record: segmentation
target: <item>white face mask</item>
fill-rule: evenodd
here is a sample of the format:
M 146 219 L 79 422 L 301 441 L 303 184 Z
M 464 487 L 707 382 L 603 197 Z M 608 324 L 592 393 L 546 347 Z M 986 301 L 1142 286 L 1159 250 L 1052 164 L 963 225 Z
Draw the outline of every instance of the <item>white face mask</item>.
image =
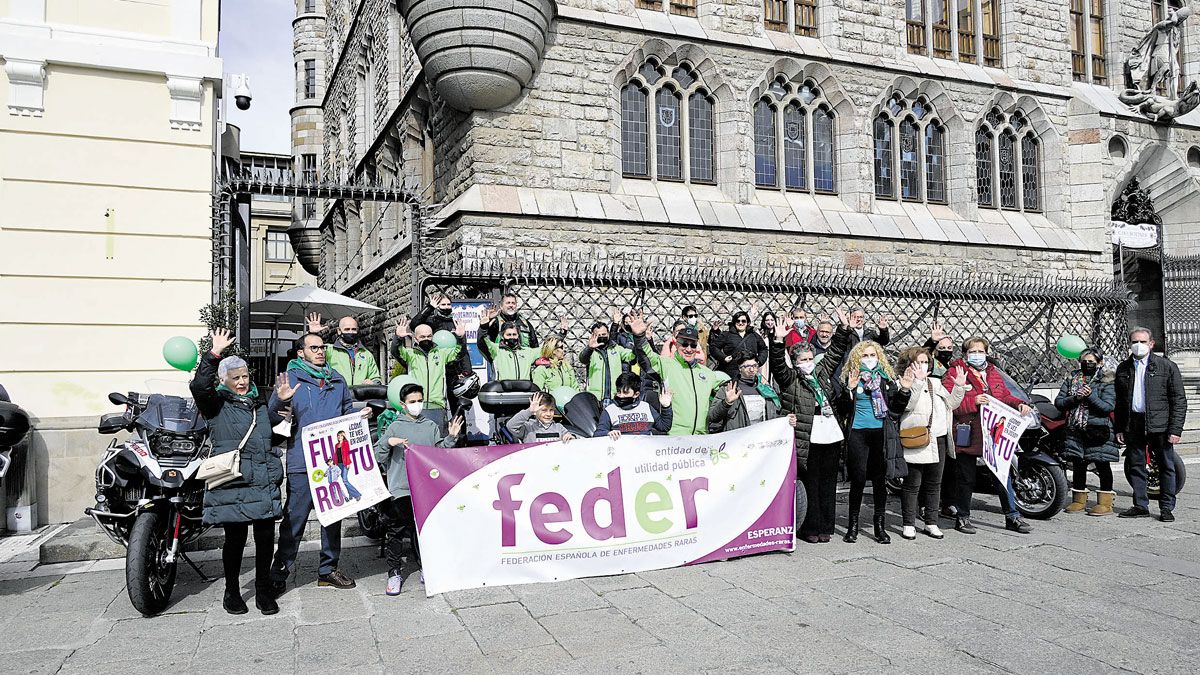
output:
M 928 364 L 923 363 L 914 365 L 914 376 L 918 379 L 925 379 L 928 374 Z
M 877 357 L 864 357 L 861 361 L 862 367 L 868 370 L 874 370 L 878 365 L 878 361 Z
M 815 369 L 816 364 L 815 361 L 809 361 L 807 362 L 803 362 L 798 365 L 799 370 L 807 375 L 811 374 Z
M 423 410 L 423 401 L 418 401 L 420 402 L 415 402 L 406 404 L 406 408 L 409 414 L 413 417 L 419 417 Z
M 1131 347 L 1131 354 L 1136 358 L 1143 358 L 1149 354 L 1150 350 L 1149 345 L 1142 343 L 1134 343 Z
M 691 326 L 696 326 L 698 323 L 698 317 L 688 317 L 686 320 L 687 324 Z

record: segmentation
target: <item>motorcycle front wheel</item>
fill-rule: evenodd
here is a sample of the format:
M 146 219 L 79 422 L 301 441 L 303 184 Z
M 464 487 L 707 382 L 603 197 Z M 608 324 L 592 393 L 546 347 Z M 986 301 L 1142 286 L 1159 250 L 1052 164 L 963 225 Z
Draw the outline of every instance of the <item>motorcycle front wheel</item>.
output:
M 1023 516 L 1033 519 L 1048 519 L 1062 511 L 1070 497 L 1069 486 L 1065 473 L 1061 466 L 1032 461 L 1018 462 L 1014 482 L 1017 509 Z
M 126 559 L 126 579 L 128 595 L 134 607 L 146 617 L 157 615 L 167 608 L 176 578 L 177 563 L 166 561 L 170 545 L 169 519 L 163 514 L 155 511 L 147 511 L 137 516 L 130 533 Z

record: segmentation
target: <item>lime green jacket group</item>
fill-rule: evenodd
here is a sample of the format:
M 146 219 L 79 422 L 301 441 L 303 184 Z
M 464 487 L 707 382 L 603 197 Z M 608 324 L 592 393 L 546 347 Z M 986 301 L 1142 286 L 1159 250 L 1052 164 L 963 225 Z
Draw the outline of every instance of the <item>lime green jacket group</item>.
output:
M 556 365 L 535 365 L 533 369 L 532 378 L 533 383 L 538 386 L 541 391 L 549 393 L 561 387 L 569 387 L 577 392 L 579 391 L 578 380 L 573 367 L 565 362 Z
M 690 365 L 679 356 L 665 357 L 655 354 L 645 339 L 639 339 L 639 346 L 672 394 L 673 423 L 669 435 L 677 436 L 706 434 L 708 413 L 713 392 L 730 378 L 724 373 L 712 370 L 701 364 Z
M 326 355 L 327 365 L 342 375 L 348 387 L 371 382 L 382 383 L 378 366 L 375 358 L 369 350 L 360 345 L 354 352 L 354 356 L 352 360 L 350 351 L 343 345 L 337 342 L 326 344 Z
M 533 363 L 542 356 L 540 348 L 532 347 L 519 348 L 514 350 L 499 347 L 497 342 L 489 338 L 481 336 L 486 358 L 492 363 L 497 380 L 532 380 Z
M 394 351 L 406 365 L 409 375 L 424 388 L 425 407 L 433 409 L 443 409 L 447 408 L 446 397 L 446 367 L 457 358 L 461 348 L 461 344 L 456 344 L 452 347 L 436 347 L 428 352 L 419 349 L 402 346 L 395 346 Z
M 634 351 L 618 345 L 610 343 L 606 349 L 594 349 L 588 346 L 580 354 L 580 359 L 587 367 L 587 391 L 593 394 L 598 400 L 602 401 L 606 398 L 613 398 L 616 394 L 616 379 L 623 373 L 623 363 L 635 363 L 637 359 Z

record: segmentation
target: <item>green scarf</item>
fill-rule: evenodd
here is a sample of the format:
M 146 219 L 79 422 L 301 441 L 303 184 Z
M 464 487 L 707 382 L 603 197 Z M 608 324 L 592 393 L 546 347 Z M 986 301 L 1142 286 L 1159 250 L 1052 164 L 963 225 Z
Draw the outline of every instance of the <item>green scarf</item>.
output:
M 777 392 L 768 384 L 763 381 L 761 376 L 756 376 L 756 388 L 758 391 L 764 398 L 773 402 L 777 409 L 781 407 L 781 400 Z
M 814 392 L 817 405 L 823 408 L 826 402 L 826 398 L 821 387 L 819 382 L 813 373 L 805 374 L 804 375 L 807 381 Z
M 258 399 L 258 391 L 255 383 L 251 382 L 249 390 L 246 395 L 239 395 L 223 383 L 219 384 L 216 388 L 217 391 L 227 391 L 235 398 L 244 402 L 249 402 Z
M 323 380 L 329 380 L 333 378 L 334 374 L 334 370 L 327 365 L 321 369 L 318 368 L 300 358 L 294 358 L 288 363 L 287 370 L 301 370 L 316 378 Z

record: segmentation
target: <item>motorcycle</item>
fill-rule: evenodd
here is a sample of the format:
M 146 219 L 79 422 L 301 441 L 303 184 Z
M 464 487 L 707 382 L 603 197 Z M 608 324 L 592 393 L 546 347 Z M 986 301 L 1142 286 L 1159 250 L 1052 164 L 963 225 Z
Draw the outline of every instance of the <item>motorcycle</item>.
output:
M 102 435 L 130 431 L 129 439 L 111 441 L 96 470 L 96 506 L 84 509 L 114 542 L 126 547 L 126 587 L 132 605 L 145 616 L 153 616 L 167 608 L 176 579 L 178 559 L 184 559 L 206 582 L 211 580 L 183 553 L 183 547 L 197 540 L 208 528 L 201 523 L 205 482 L 194 477 L 210 450 L 207 425 L 191 398 L 154 393 L 148 395 L 131 392 L 127 394 L 111 393 L 108 398 L 115 405 L 125 405 L 125 412 L 103 415 L 97 428 Z
M 14 448 L 24 440 L 30 429 L 30 423 L 27 413 L 18 406 L 8 401 L 0 400 L 0 478 L 4 478 L 12 464 L 11 454 Z

